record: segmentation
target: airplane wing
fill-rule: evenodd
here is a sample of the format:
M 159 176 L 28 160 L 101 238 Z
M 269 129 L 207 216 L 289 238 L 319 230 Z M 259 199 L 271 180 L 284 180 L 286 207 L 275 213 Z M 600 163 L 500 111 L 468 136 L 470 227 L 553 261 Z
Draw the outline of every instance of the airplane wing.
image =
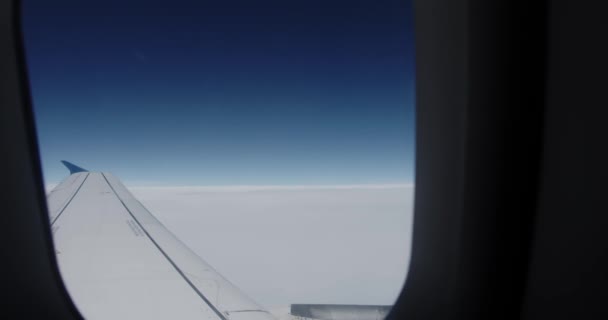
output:
M 233 320 L 246 319 L 259 320 L 274 319 L 272 315 L 250 299 L 174 236 L 132 195 L 118 179 L 109 173 L 91 172 L 70 163 L 64 162 L 72 174 L 50 192 L 47 199 L 56 255 L 62 277 L 70 295 L 83 316 L 87 319 L 221 319 Z

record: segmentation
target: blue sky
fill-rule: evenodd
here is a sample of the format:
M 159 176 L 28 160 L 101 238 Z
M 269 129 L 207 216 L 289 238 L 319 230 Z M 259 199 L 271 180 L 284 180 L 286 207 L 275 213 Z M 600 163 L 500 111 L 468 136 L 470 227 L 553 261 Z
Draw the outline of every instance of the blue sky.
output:
M 46 183 L 57 183 L 67 176 L 67 171 L 58 161 L 65 159 L 88 169 L 112 172 L 128 184 L 170 185 L 272 185 L 409 183 L 414 179 L 414 67 L 411 1 L 161 1 L 69 1 L 26 0 L 23 7 L 26 51 L 44 174 Z

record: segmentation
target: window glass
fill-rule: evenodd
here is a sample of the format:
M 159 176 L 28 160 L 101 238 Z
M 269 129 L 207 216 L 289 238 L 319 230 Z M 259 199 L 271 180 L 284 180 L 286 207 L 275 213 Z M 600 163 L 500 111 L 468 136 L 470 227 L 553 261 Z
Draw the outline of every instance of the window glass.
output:
M 270 311 L 294 304 L 392 305 L 403 286 L 409 261 L 413 203 L 415 135 L 413 31 L 410 1 L 64 1 L 23 0 L 23 23 L 27 59 L 45 183 L 49 192 L 69 175 L 59 160 L 67 160 L 92 171 L 112 172 L 167 229 L 248 296 Z

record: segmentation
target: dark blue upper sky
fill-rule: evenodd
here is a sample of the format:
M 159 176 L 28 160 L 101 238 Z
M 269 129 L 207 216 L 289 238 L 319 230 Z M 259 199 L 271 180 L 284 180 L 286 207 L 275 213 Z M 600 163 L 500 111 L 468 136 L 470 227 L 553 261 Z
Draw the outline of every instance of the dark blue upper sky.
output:
M 45 179 L 47 183 L 58 182 L 68 174 L 58 161 L 66 159 L 86 168 L 113 172 L 128 183 L 166 185 L 301 184 L 400 183 L 413 181 L 414 157 L 414 70 L 411 1 L 284 1 L 60 1 L 24 0 L 23 16 L 26 50 Z

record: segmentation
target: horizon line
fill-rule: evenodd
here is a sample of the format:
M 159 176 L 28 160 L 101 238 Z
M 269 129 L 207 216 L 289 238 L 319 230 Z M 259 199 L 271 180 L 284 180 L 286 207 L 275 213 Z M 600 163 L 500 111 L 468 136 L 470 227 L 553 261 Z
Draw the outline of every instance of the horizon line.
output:
M 406 188 L 410 188 L 415 187 L 415 183 L 392 183 L 380 184 L 376 183 L 364 184 L 331 184 L 325 185 L 321 184 L 301 185 L 282 185 L 278 184 L 266 185 L 261 184 L 259 185 L 152 185 L 148 184 L 144 185 L 130 185 L 127 183 L 123 184 L 129 189 L 155 189 L 159 190 L 164 189 L 194 189 L 200 191 L 236 191 L 259 190 L 303 190 L 326 189 L 336 190 L 345 189 L 383 189 Z M 53 190 L 58 184 L 49 183 L 44 186 L 46 191 L 49 192 Z

